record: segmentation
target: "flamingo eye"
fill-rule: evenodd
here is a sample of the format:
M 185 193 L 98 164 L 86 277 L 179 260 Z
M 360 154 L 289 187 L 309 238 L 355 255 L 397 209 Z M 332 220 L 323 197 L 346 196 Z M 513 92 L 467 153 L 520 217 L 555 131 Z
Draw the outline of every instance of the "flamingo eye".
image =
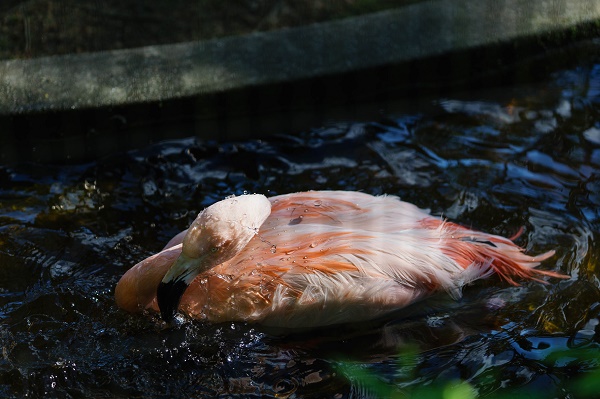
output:
M 211 247 L 210 251 L 213 253 L 215 253 L 220 249 L 217 247 Z

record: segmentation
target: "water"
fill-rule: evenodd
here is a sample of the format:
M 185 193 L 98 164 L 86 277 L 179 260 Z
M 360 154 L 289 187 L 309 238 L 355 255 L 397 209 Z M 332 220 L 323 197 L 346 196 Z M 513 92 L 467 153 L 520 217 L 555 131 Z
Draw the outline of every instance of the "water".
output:
M 451 95 L 419 102 L 427 106 L 416 111 L 399 109 L 369 120 L 339 121 L 294 135 L 284 133 L 265 140 L 219 143 L 187 139 L 171 141 L 82 165 L 55 166 L 27 164 L 0 168 L 0 339 L 0 397 L 230 397 L 307 397 L 356 398 L 398 392 L 415 395 L 452 389 L 451 382 L 461 380 L 480 395 L 536 394 L 540 397 L 572 397 L 584 394 L 598 366 L 600 294 L 598 275 L 600 213 L 600 64 L 555 72 L 549 80 L 531 85 Z M 471 285 L 457 303 L 442 294 L 379 322 L 282 335 L 246 324 L 209 325 L 185 320 L 178 328 L 166 329 L 155 315 L 129 315 L 115 308 L 112 293 L 117 280 L 130 266 L 162 248 L 169 238 L 186 227 L 200 209 L 229 195 L 256 192 L 272 195 L 311 189 L 359 190 L 373 194 L 394 194 L 455 222 L 509 237 L 524 226 L 526 232 L 516 241 L 533 254 L 555 249 L 558 253 L 541 267 L 570 274 L 571 280 L 512 287 L 494 278 Z

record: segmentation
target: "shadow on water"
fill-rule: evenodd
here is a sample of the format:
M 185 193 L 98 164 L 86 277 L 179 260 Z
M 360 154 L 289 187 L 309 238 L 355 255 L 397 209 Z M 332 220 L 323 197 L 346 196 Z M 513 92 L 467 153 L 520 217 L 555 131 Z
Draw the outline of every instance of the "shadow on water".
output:
M 371 388 L 352 374 L 352 370 L 371 373 L 380 382 L 408 395 L 423 386 L 457 380 L 466 381 L 481 395 L 517 392 L 543 392 L 548 397 L 572 397 L 573 379 L 584 378 L 598 367 L 598 359 L 580 356 L 582 350 L 597 353 L 600 300 L 597 244 L 600 232 L 600 64 L 555 73 L 551 80 L 536 85 L 433 99 L 426 113 L 395 111 L 371 121 L 340 121 L 293 136 L 284 134 L 267 139 L 222 143 L 183 138 L 86 164 L 63 166 L 28 164 L 0 168 L 0 336 L 0 395 L 10 397 L 164 397 L 175 396 L 368 397 Z M 459 302 L 440 295 L 383 320 L 356 326 L 340 326 L 309 332 L 280 334 L 243 324 L 208 325 L 190 321 L 166 330 L 154 314 L 131 316 L 115 308 L 112 291 L 119 277 L 132 265 L 161 248 L 170 237 L 186 227 L 200 209 L 229 195 L 255 191 L 271 195 L 311 189 L 342 189 L 394 195 L 459 223 L 509 237 L 524 226 L 526 232 L 516 241 L 533 254 L 555 249 L 558 253 L 541 267 L 570 274 L 571 280 L 512 287 L 493 278 L 468 286 Z

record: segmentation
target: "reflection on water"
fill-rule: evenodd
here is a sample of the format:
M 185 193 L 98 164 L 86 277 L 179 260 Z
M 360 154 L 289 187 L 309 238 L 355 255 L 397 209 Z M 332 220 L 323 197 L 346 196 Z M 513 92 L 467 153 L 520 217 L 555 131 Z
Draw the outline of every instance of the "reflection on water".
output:
M 424 386 L 455 379 L 467 380 L 479 394 L 543 391 L 548 396 L 572 396 L 572 381 L 599 367 L 597 360 L 580 356 L 582 350 L 597 351 L 599 342 L 600 282 L 598 278 L 600 219 L 600 65 L 557 73 L 552 81 L 528 88 L 483 92 L 432 100 L 432 110 L 418 114 L 397 112 L 379 120 L 338 122 L 295 136 L 284 134 L 261 141 L 218 143 L 189 139 L 167 142 L 89 164 L 57 167 L 31 164 L 0 168 L 0 342 L 0 396 L 195 396 L 368 397 L 370 388 L 347 372 L 347 363 L 406 393 Z M 284 335 L 243 324 L 208 325 L 189 321 L 174 329 L 165 329 L 155 315 L 131 316 L 116 309 L 112 295 L 113 286 L 128 267 L 161 248 L 170 237 L 185 228 L 200 209 L 233 193 L 256 192 L 272 195 L 311 189 L 340 189 L 393 194 L 462 224 L 510 237 L 523 226 L 526 232 L 516 242 L 536 254 L 555 248 L 558 254 L 541 267 L 571 274 L 572 280 L 512 287 L 493 279 L 472 284 L 458 303 L 442 294 L 379 322 Z

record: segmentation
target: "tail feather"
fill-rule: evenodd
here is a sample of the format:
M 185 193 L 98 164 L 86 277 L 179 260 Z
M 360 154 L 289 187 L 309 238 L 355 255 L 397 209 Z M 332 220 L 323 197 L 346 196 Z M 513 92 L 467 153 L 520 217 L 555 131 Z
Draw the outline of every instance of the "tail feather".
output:
M 493 270 L 500 278 L 515 286 L 521 285 L 515 280 L 531 280 L 547 284 L 541 277 L 546 276 L 555 278 L 566 279 L 571 278 L 559 272 L 535 269 L 541 262 L 547 260 L 555 254 L 554 249 L 536 256 L 530 256 L 524 253 L 524 249 L 520 247 L 507 238 L 472 230 L 453 223 L 443 221 L 440 226 L 447 240 L 443 250 L 447 255 L 451 257 L 465 270 L 475 267 L 488 272 L 481 274 L 489 274 L 489 270 Z M 521 235 L 521 229 L 516 236 Z
M 520 237 L 523 233 L 525 229 L 524 230 L 524 226 L 521 226 L 517 232 L 508 238 L 510 241 L 514 241 Z
M 555 254 L 554 250 L 549 251 L 536 257 L 531 257 L 524 254 L 522 252 L 514 253 L 517 250 L 522 251 L 522 249 L 514 244 L 515 248 L 511 251 L 490 251 L 484 248 L 482 252 L 486 257 L 493 257 L 494 259 L 490 265 L 498 276 L 512 285 L 517 286 L 521 285 L 514 279 L 531 280 L 547 284 L 546 280 L 542 280 L 539 276 L 546 276 L 560 278 L 570 278 L 558 272 L 536 269 L 540 262 L 549 258 Z

